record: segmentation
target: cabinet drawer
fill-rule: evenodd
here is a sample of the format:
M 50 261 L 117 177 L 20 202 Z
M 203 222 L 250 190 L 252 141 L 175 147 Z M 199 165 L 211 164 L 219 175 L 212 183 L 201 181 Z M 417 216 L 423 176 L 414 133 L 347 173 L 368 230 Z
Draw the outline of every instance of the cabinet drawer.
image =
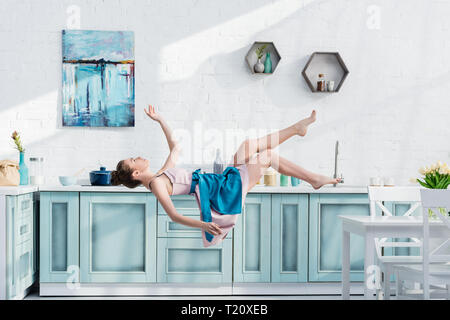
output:
M 182 282 L 187 283 L 198 282 L 214 282 L 219 283 L 232 281 L 232 239 L 226 239 L 217 245 L 206 248 L 203 248 L 202 239 L 186 238 L 158 238 L 158 244 L 157 267 L 157 282 Z
M 202 238 L 202 230 L 183 225 L 183 224 L 173 222 L 167 215 L 158 215 L 158 237 L 174 237 L 197 238 Z M 193 219 L 200 220 L 199 214 L 187 214 L 183 215 Z
M 31 240 L 28 240 L 16 246 L 16 257 L 15 270 L 14 274 L 16 281 L 16 288 L 22 291 L 28 288 L 32 284 L 33 266 L 33 244 Z
M 33 215 L 28 215 L 23 217 L 15 219 L 15 239 L 16 245 L 20 244 L 26 241 L 32 240 L 33 234 Z
M 17 212 L 19 217 L 24 217 L 30 215 L 32 215 L 33 211 L 33 194 L 31 193 L 27 193 L 29 194 L 24 194 L 17 197 Z
M 171 199 L 177 211 L 178 212 L 183 215 L 195 215 L 200 216 L 200 211 L 195 196 L 191 195 L 177 195 L 175 196 L 171 196 Z M 157 207 L 158 215 L 167 215 L 167 214 L 159 201 Z

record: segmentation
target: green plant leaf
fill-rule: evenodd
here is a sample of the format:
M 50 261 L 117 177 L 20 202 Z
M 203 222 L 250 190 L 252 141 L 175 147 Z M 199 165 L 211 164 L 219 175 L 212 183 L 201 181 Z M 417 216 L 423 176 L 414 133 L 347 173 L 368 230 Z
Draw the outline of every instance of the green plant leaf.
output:
M 434 189 L 436 186 L 435 184 L 430 177 L 425 177 L 425 180 L 431 187 L 432 188 Z
M 419 182 L 423 187 L 432 189 L 432 187 L 427 184 L 427 183 L 422 181 L 418 179 L 417 178 L 417 182 Z
M 443 183 L 442 189 L 447 189 L 450 184 L 450 175 L 447 175 L 447 177 L 444 184 Z
M 267 47 L 267 44 L 262 45 L 264 46 L 258 47 L 255 51 L 255 52 L 257 55 L 258 59 L 262 58 L 263 54 L 263 50 Z

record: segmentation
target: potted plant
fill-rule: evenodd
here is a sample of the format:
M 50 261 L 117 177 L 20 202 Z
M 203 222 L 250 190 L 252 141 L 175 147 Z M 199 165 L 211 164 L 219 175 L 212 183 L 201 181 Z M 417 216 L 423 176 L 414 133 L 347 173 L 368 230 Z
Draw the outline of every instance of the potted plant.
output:
M 416 180 L 419 184 L 426 188 L 433 189 L 447 189 L 450 184 L 450 169 L 447 164 L 439 161 L 437 163 L 430 166 L 423 167 L 419 169 L 419 173 L 423 176 L 423 180 L 417 179 Z M 437 218 L 432 210 L 428 208 L 428 213 L 430 218 Z M 444 215 L 448 215 L 445 208 L 439 208 L 439 212 Z
M 20 185 L 28 185 L 28 169 L 25 162 L 25 150 L 22 144 L 20 136 L 18 132 L 14 131 L 12 134 L 11 138 L 12 138 L 15 144 L 15 148 L 19 151 L 20 155 L 19 169 L 20 179 Z
M 262 45 L 264 46 L 258 47 L 255 51 L 256 56 L 257 54 L 257 62 L 254 66 L 254 71 L 257 73 L 263 73 L 265 68 L 263 63 L 261 62 L 261 58 L 262 58 L 264 54 L 264 50 L 267 46 L 267 44 Z

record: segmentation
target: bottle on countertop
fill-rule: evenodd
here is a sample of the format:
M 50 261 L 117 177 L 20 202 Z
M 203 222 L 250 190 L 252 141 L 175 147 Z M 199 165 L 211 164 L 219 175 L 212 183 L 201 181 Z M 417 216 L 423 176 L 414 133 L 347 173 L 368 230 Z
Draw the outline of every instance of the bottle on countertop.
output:
M 213 172 L 216 174 L 222 174 L 223 172 L 223 162 L 221 157 L 221 153 L 220 149 L 216 149 L 216 157 L 214 161 L 213 168 Z
M 44 158 L 42 157 L 31 157 L 30 159 L 29 157 L 30 169 L 30 184 L 33 185 L 41 185 L 44 183 L 43 164 Z

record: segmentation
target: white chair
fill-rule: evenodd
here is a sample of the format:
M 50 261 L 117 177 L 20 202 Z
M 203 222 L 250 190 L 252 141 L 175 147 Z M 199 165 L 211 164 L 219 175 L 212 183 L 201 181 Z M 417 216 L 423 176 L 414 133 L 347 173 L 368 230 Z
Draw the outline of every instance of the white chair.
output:
M 413 205 L 402 216 L 410 216 L 420 208 L 420 187 L 379 187 L 369 186 L 368 191 L 370 207 L 370 216 L 377 216 L 377 206 L 385 216 L 393 216 L 393 214 L 384 204 L 387 202 L 405 202 Z M 392 266 L 395 264 L 408 264 L 419 263 L 423 260 L 421 256 L 410 256 L 404 255 L 388 256 L 384 255 L 383 248 L 389 247 L 393 248 L 404 247 L 416 247 L 421 248 L 421 241 L 415 238 L 411 238 L 413 242 L 399 241 L 388 241 L 388 238 L 375 238 L 375 243 L 377 262 L 383 275 L 383 293 L 384 299 L 390 299 L 391 288 L 390 285 L 390 280 L 392 272 Z
M 447 214 L 450 209 L 450 190 L 428 189 L 421 189 L 423 225 L 422 252 L 423 258 L 422 263 L 409 265 L 394 265 L 394 271 L 396 278 L 396 283 L 397 299 L 412 298 L 417 298 L 430 299 L 430 296 L 438 298 L 443 298 L 450 299 L 450 254 L 442 251 L 450 247 L 450 219 Z M 409 292 L 405 291 L 403 285 L 409 282 L 418 283 L 422 284 L 422 288 L 421 292 Z M 439 238 L 442 243 L 431 251 L 430 244 L 430 238 Z M 440 223 L 443 226 L 436 232 L 430 233 L 430 224 Z M 428 214 L 430 208 L 439 219 L 435 220 L 430 220 Z M 443 215 L 440 211 L 439 208 L 443 208 Z

